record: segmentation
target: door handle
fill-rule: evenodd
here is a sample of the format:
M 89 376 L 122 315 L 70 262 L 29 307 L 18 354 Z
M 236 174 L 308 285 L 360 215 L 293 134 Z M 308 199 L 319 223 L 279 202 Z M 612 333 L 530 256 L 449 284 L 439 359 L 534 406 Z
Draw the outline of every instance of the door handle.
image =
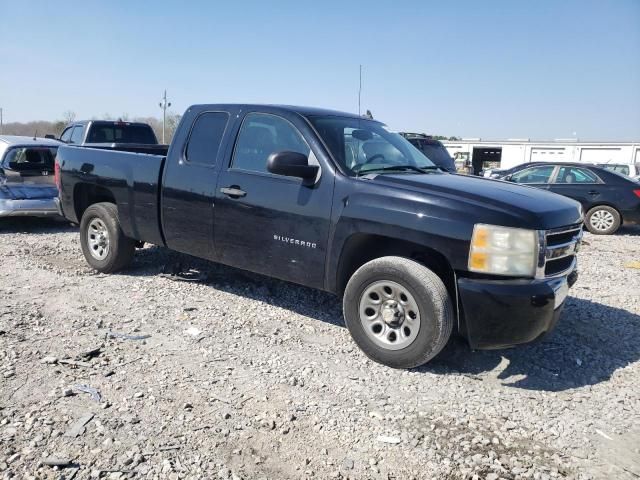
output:
M 592 190 L 588 192 L 591 195 L 598 195 L 599 193 L 598 191 Z
M 221 193 L 222 193 L 232 198 L 240 198 L 246 196 L 246 192 L 242 190 L 237 186 L 231 186 L 229 187 L 224 187 L 220 189 Z

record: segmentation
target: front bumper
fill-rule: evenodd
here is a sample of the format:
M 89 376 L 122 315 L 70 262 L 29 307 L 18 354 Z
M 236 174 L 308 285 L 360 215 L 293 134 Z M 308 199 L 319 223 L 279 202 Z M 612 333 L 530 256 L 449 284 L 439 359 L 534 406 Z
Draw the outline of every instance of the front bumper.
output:
M 59 209 L 54 198 L 50 198 L 48 199 L 22 199 L 18 200 L 8 199 L 0 199 L 0 217 L 31 216 L 46 217 L 59 215 Z
M 459 278 L 457 282 L 461 308 L 461 330 L 473 349 L 492 349 L 503 348 L 534 341 L 553 329 L 562 311 L 569 288 L 576 282 L 578 274 L 575 269 L 564 276 L 546 279 L 534 280 L 485 280 L 465 278 Z

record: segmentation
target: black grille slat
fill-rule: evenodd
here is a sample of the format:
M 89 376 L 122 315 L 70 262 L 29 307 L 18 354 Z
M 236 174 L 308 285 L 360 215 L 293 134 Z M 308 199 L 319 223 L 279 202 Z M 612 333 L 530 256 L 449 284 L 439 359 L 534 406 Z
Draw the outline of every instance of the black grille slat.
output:
M 575 255 L 571 255 L 563 258 L 552 260 L 548 260 L 545 267 L 545 275 L 550 276 L 559 274 L 571 267 L 575 257 Z
M 571 241 L 580 233 L 581 229 L 580 227 L 573 229 L 564 231 L 556 233 L 550 232 L 547 233 L 547 246 L 554 246 L 566 243 Z
M 582 225 L 573 225 L 565 228 L 550 230 L 545 233 L 545 239 L 546 245 L 544 275 L 547 277 L 559 275 L 570 269 L 574 263 L 577 250 L 582 237 Z

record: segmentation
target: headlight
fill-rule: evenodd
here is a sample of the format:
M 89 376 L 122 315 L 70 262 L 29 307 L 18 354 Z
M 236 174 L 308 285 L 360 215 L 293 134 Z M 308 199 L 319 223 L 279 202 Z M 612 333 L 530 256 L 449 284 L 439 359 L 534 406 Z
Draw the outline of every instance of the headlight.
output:
M 490 274 L 534 277 L 536 271 L 538 252 L 538 238 L 536 230 L 530 230 L 482 224 L 475 224 L 472 237 L 468 263 L 468 267 L 470 271 Z

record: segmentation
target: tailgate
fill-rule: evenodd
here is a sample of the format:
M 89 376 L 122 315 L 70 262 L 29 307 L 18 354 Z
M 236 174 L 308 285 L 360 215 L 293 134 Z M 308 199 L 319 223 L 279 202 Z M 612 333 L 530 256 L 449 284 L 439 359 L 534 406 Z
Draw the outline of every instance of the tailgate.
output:
M 47 199 L 54 198 L 58 196 L 57 188 L 55 186 L 46 184 L 0 184 L 0 199 L 22 200 L 27 199 Z

